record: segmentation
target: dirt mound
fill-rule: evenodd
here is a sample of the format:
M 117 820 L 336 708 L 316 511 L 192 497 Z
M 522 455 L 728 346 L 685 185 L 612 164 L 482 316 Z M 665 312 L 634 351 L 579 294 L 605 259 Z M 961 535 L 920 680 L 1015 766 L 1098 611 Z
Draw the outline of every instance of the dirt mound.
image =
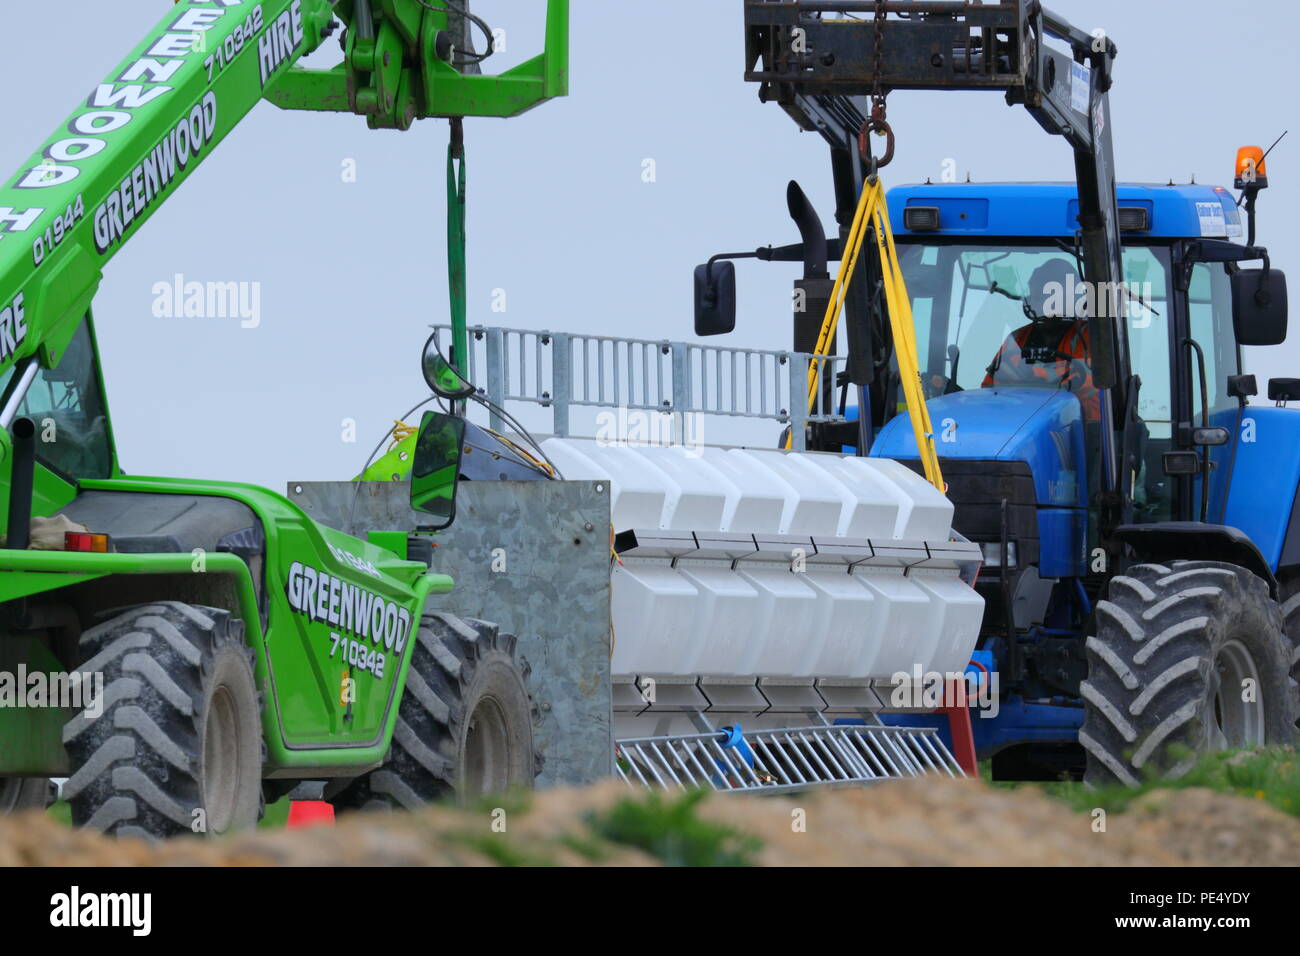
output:
M 806 798 L 732 801 L 713 797 L 700 813 L 762 835 L 765 844 L 758 860 L 766 865 L 914 865 L 1001 866 L 1294 865 L 1300 862 L 1300 821 L 1268 805 L 1207 790 L 1160 791 L 1139 799 L 1127 813 L 1099 815 L 1078 812 L 1031 789 L 1000 790 L 972 781 L 909 781 L 875 787 L 810 795 Z M 806 813 L 806 832 L 793 831 L 790 821 L 801 807 Z
M 727 828 L 758 838 L 744 852 L 761 865 L 1049 865 L 1072 866 L 1159 865 L 1294 865 L 1300 862 L 1300 821 L 1260 802 L 1198 789 L 1160 791 L 1141 798 L 1125 813 L 1098 817 L 1077 812 L 1028 788 L 1008 792 L 971 781 L 907 781 L 793 797 L 709 796 L 689 812 L 691 838 L 707 842 Z M 612 781 L 588 789 L 543 791 L 525 805 L 470 810 L 436 807 L 414 814 L 355 814 L 341 817 L 336 826 L 251 833 L 220 841 L 185 838 L 154 844 L 73 831 L 41 814 L 0 819 L 0 865 L 500 865 L 504 864 L 653 865 L 677 857 L 662 848 L 681 842 L 673 832 L 664 840 L 646 835 L 662 817 L 632 814 L 632 824 L 610 825 L 611 813 L 630 793 Z

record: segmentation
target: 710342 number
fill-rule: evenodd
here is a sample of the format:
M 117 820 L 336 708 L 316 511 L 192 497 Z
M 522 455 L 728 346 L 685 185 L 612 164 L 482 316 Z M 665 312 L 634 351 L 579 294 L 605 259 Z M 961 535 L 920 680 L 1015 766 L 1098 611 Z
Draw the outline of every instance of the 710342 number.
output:
M 383 679 L 385 664 L 385 655 L 367 646 L 366 642 L 342 638 L 337 632 L 330 632 L 332 643 L 330 654 L 331 658 L 338 655 L 351 666 L 370 673 L 376 678 Z

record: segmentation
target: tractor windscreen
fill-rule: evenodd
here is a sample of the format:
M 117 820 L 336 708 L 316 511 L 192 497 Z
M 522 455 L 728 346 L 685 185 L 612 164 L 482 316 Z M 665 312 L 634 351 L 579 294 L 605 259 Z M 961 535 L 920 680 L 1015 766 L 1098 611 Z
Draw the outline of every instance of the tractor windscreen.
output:
M 1172 519 L 1172 485 L 1162 470 L 1161 455 L 1173 447 L 1171 363 L 1170 251 L 1163 245 L 1125 247 L 1123 289 L 1096 290 L 1081 281 L 1073 253 L 1050 240 L 1035 243 L 924 241 L 911 238 L 897 246 L 912 303 L 922 383 L 928 399 L 964 390 L 1023 388 L 1067 389 L 1079 399 L 1089 449 L 1099 448 L 1100 400 L 1092 380 L 1087 319 L 1093 314 L 1114 316 L 1126 326 L 1132 371 L 1142 378 L 1137 413 L 1143 424 L 1140 454 L 1144 461 L 1133 495 L 1138 520 Z M 1230 311 L 1225 311 L 1224 278 L 1202 263 L 1195 268 L 1188 298 L 1192 331 L 1205 348 L 1211 381 L 1219 381 L 1237 370 L 1231 329 Z M 1098 461 L 1092 458 L 1090 484 L 1098 482 Z M 1216 395 L 1210 395 L 1211 408 L 1220 407 Z
M 927 397 L 963 390 L 994 387 L 1029 387 L 1066 389 L 1078 395 L 1086 418 L 1097 419 L 1099 399 L 1092 383 L 1087 318 L 1094 314 L 1122 315 L 1128 327 L 1134 368 L 1144 379 L 1139 415 L 1150 423 L 1171 421 L 1168 349 L 1168 251 L 1160 247 L 1126 247 L 1124 290 L 1095 290 L 1082 281 L 1073 253 L 1055 244 L 939 243 L 901 240 L 899 253 L 913 308 L 922 378 Z

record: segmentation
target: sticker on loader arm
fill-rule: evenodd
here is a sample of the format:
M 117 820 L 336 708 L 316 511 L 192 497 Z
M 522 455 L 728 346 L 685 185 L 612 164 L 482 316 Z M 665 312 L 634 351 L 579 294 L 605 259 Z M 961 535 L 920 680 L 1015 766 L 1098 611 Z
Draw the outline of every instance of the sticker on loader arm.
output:
M 1074 110 L 1086 117 L 1089 113 L 1089 109 L 1091 97 L 1091 67 L 1087 64 L 1073 63 L 1071 70 L 1071 105 Z

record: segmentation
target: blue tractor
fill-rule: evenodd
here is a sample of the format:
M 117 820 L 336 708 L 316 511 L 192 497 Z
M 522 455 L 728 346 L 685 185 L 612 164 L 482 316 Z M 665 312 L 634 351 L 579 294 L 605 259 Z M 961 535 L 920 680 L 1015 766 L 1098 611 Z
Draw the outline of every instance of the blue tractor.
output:
M 1236 204 L 1226 189 L 1206 186 L 1119 186 L 1117 193 L 1127 299 L 1129 414 L 1127 422 L 1123 519 L 1108 528 L 1101 471 L 1104 437 L 1086 355 L 1059 346 L 1087 332 L 1068 290 L 1076 266 L 1071 247 L 1079 202 L 1072 184 L 954 184 L 897 187 L 888 198 L 914 309 L 923 381 L 958 531 L 981 544 L 987 564 L 978 585 L 987 602 L 981 658 L 999 675 L 1003 704 L 996 718 L 975 720 L 976 745 L 1001 777 L 1039 777 L 1079 768 L 1081 742 L 1092 779 L 1135 782 L 1171 743 L 1187 745 L 1170 770 L 1202 748 L 1291 742 L 1295 646 L 1300 636 L 1300 411 L 1282 406 L 1300 392 L 1294 379 L 1268 383 L 1275 406 L 1247 406 L 1256 389 L 1253 376 L 1242 374 L 1241 346 L 1275 344 L 1284 332 L 1276 320 L 1259 323 L 1253 300 L 1262 272 L 1239 267 L 1261 251 L 1231 240 L 1244 232 Z M 885 376 L 883 412 L 869 454 L 916 460 L 916 441 Z M 1041 276 L 1063 274 L 1061 302 L 1049 303 Z
M 980 544 L 986 560 L 977 585 L 987 604 L 975 665 L 997 677 L 998 716 L 973 721 L 977 748 L 999 779 L 1047 779 L 1068 774 L 1098 785 L 1182 772 L 1205 750 L 1294 742 L 1300 607 L 1300 413 L 1284 406 L 1300 397 L 1300 379 L 1273 379 L 1267 389 L 1274 406 L 1251 405 L 1256 379 L 1242 371 L 1242 348 L 1282 345 L 1287 327 L 1286 279 L 1255 242 L 1254 203 L 1267 182 L 1262 150 L 1239 153 L 1236 182 L 1247 215 L 1225 187 L 1116 184 L 1108 100 L 1116 49 L 1110 39 L 1079 31 L 1031 0 L 979 4 L 746 0 L 747 79 L 831 148 L 840 235 L 829 238 L 800 188 L 792 182 L 786 199 L 802 241 L 718 258 L 696 271 L 696 332 L 715 335 L 734 326 L 734 257 L 803 262 L 794 323 L 794 350 L 813 353 L 832 283 L 827 264 L 841 257 L 862 183 L 893 156 L 885 96 L 893 89 L 998 89 L 1075 150 L 1076 183 L 926 184 L 893 189 L 887 199 L 914 316 L 922 383 L 958 531 Z M 917 462 L 919 455 L 906 413 L 877 264 L 862 256 L 846 302 L 846 370 L 824 389 L 848 421 L 810 424 L 806 447 Z M 872 133 L 884 136 L 884 155 L 872 155 Z

